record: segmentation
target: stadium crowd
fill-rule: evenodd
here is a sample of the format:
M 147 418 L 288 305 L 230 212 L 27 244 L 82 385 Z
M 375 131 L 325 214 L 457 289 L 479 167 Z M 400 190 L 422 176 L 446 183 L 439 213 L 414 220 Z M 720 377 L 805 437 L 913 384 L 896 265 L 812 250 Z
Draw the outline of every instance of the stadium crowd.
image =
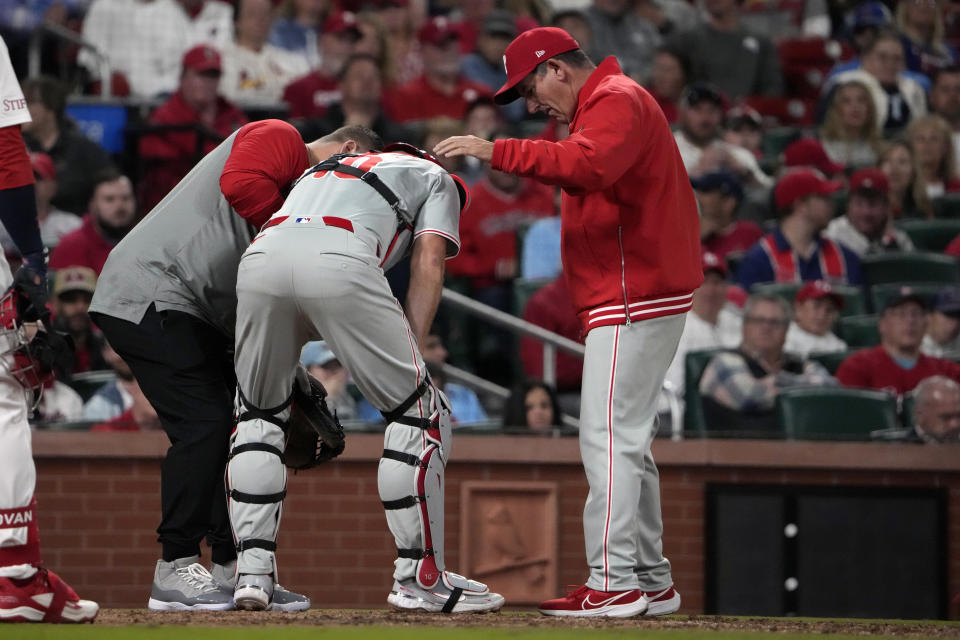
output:
M 563 126 L 526 112 L 521 101 L 498 108 L 491 96 L 506 80 L 502 54 L 516 34 L 539 25 L 555 25 L 571 33 L 597 63 L 609 55 L 653 94 L 672 128 L 700 207 L 705 282 L 696 295 L 662 398 L 663 413 L 695 434 L 778 436 L 778 396 L 795 388 L 875 389 L 895 396 L 900 428 L 879 435 L 922 442 L 960 441 L 960 58 L 960 3 L 932 0 L 872 1 L 826 0 L 234 0 L 19 0 L 0 7 L 0 32 L 10 49 L 33 121 L 22 128 L 34 171 L 41 233 L 50 253 L 55 324 L 74 338 L 75 358 L 61 366 L 33 416 L 38 425 L 77 424 L 100 430 L 151 429 L 159 423 L 125 364 L 112 351 L 86 313 L 109 250 L 209 151 L 243 123 L 272 116 L 290 120 L 308 142 L 346 124 L 365 124 L 390 141 L 406 141 L 427 149 L 448 136 L 564 138 Z M 562 275 L 558 192 L 541 184 L 457 158 L 444 164 L 471 185 L 471 206 L 461 221 L 462 251 L 448 262 L 448 287 L 576 341 L 582 341 Z M 423 356 L 450 398 L 457 425 L 563 434 L 562 412 L 577 415 L 580 359 L 559 354 L 554 386 L 543 383 L 542 343 L 486 327 L 444 307 Z M 350 424 L 375 424 L 380 416 L 358 395 L 338 357 L 320 342 L 306 346 L 301 362 L 329 387 L 332 403 Z M 441 366 L 447 361 L 514 390 L 505 404 L 442 378 Z M 66 29 L 93 47 L 48 35 Z M 2 242 L 10 263 L 20 260 L 8 238 Z M 400 299 L 406 285 L 402 273 L 391 280 Z M 674 399 L 686 410 L 668 412 Z

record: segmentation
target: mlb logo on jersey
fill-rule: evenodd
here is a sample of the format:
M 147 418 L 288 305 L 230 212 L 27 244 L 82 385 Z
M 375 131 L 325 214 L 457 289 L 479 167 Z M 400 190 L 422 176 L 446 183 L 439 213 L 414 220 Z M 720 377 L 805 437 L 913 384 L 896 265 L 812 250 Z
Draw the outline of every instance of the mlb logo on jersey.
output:
M 308 223 L 312 220 L 311 219 L 310 217 L 299 217 L 295 219 L 295 223 Z

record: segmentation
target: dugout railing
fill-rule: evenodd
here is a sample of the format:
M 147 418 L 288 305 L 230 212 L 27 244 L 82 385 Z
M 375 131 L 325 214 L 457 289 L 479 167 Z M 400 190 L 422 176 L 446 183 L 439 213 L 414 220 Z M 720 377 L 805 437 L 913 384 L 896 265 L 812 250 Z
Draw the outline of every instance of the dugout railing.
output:
M 466 296 L 449 288 L 444 288 L 442 294 L 442 302 L 460 311 L 508 331 L 517 336 L 526 336 L 534 339 L 543 344 L 542 360 L 543 380 L 552 387 L 556 387 L 556 357 L 558 349 L 583 359 L 585 349 L 584 345 Z M 510 391 L 504 387 L 449 364 L 443 364 L 443 371 L 450 379 L 502 399 L 509 397 Z M 671 439 L 679 441 L 682 437 L 682 411 L 680 399 L 669 384 L 665 382 L 662 392 L 669 402 L 671 421 Z M 562 414 L 563 426 L 578 428 L 580 422 L 573 416 Z

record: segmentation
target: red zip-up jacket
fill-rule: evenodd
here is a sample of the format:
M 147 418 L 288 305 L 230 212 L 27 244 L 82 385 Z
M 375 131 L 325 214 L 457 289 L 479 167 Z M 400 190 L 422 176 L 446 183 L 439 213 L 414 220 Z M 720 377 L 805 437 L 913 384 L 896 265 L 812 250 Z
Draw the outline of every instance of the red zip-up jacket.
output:
M 570 136 L 559 142 L 508 139 L 495 141 L 492 162 L 493 168 L 535 178 L 562 187 L 562 259 L 567 282 L 585 335 L 593 328 L 683 313 L 691 308 L 692 291 L 703 282 L 697 208 L 690 182 L 666 119 L 652 96 L 622 72 L 614 57 L 607 58 L 595 69 L 578 95 L 578 105 L 570 125 Z

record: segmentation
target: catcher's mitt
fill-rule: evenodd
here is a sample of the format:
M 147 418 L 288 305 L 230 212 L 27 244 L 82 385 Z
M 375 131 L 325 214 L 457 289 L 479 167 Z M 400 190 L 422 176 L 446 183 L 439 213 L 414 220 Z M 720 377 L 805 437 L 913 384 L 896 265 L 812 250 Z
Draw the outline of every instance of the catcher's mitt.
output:
M 287 432 L 284 455 L 286 466 L 296 470 L 308 469 L 338 456 L 345 449 L 345 437 L 343 429 L 335 413 L 331 413 L 325 401 L 327 393 L 321 383 L 304 371 L 300 370 L 294 385 L 292 408 Z

